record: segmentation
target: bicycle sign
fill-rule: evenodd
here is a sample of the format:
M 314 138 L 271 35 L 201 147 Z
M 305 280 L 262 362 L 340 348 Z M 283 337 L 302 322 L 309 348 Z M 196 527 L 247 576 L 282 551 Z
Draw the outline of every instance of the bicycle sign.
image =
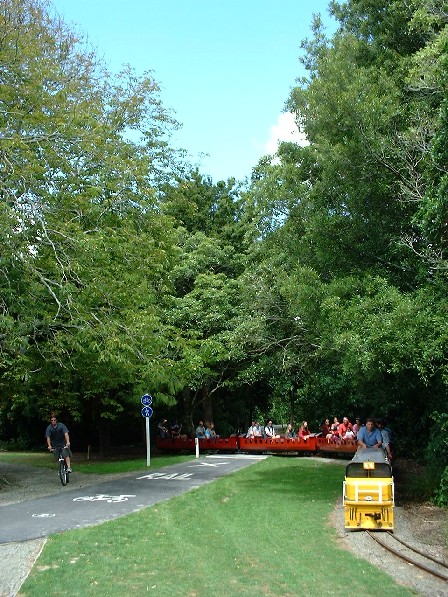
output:
M 141 399 L 141 403 L 145 406 L 149 406 L 151 405 L 153 400 L 152 397 L 148 394 L 144 394 Z
M 142 416 L 145 417 L 146 436 L 147 454 L 147 466 L 150 466 L 150 434 L 149 419 L 153 414 L 153 410 L 150 405 L 152 404 L 153 400 L 150 394 L 146 394 L 142 396 L 141 401 L 143 407 L 141 411 Z
M 153 414 L 153 409 L 149 406 L 144 406 L 141 410 L 142 416 L 148 418 L 150 418 Z

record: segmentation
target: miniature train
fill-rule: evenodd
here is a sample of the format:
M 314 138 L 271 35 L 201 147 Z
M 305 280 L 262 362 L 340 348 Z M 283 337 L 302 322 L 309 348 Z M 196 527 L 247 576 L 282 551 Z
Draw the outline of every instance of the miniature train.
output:
M 224 438 L 220 437 L 215 439 L 203 438 L 198 438 L 199 451 L 245 452 L 256 453 L 285 453 L 338 454 L 354 454 L 358 446 L 356 440 L 351 439 L 335 441 L 327 439 L 317 434 L 313 434 L 305 440 L 301 438 L 291 438 L 279 437 L 274 439 L 261 437 L 248 437 L 235 435 Z M 195 452 L 196 448 L 196 438 L 179 437 L 175 438 L 166 438 L 156 437 L 156 446 L 160 451 Z
M 346 473 L 343 485 L 343 498 L 345 529 L 358 529 L 383 530 L 394 531 L 394 481 L 392 473 L 392 467 L 386 453 L 383 449 L 367 448 L 358 450 L 346 468 Z

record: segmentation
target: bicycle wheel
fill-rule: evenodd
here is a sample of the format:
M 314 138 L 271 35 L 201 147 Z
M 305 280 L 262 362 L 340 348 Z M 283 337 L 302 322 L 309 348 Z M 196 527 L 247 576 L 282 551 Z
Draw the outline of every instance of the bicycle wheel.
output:
M 63 459 L 59 461 L 59 466 L 58 471 L 59 477 L 63 486 L 65 486 L 67 482 L 67 476 L 65 463 Z

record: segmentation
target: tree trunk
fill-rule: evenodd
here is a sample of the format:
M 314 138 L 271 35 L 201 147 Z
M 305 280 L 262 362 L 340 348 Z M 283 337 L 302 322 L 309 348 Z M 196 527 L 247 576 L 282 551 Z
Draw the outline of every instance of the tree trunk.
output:
M 290 418 L 289 422 L 292 426 L 294 423 L 294 394 L 292 391 L 290 394 Z
M 111 448 L 111 440 L 110 425 L 108 420 L 100 417 L 99 422 L 99 457 L 104 458 L 110 454 Z
M 212 396 L 209 391 L 209 384 L 203 386 L 202 390 L 203 400 L 203 418 L 205 424 L 213 422 L 213 401 Z

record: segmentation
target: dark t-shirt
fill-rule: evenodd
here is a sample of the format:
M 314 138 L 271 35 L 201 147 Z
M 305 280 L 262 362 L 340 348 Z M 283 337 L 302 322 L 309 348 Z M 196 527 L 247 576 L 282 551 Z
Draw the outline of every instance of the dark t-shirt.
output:
M 65 433 L 69 433 L 67 427 L 62 423 L 58 422 L 54 428 L 51 424 L 47 427 L 45 435 L 46 438 L 50 438 L 52 447 L 58 447 L 65 446 Z

